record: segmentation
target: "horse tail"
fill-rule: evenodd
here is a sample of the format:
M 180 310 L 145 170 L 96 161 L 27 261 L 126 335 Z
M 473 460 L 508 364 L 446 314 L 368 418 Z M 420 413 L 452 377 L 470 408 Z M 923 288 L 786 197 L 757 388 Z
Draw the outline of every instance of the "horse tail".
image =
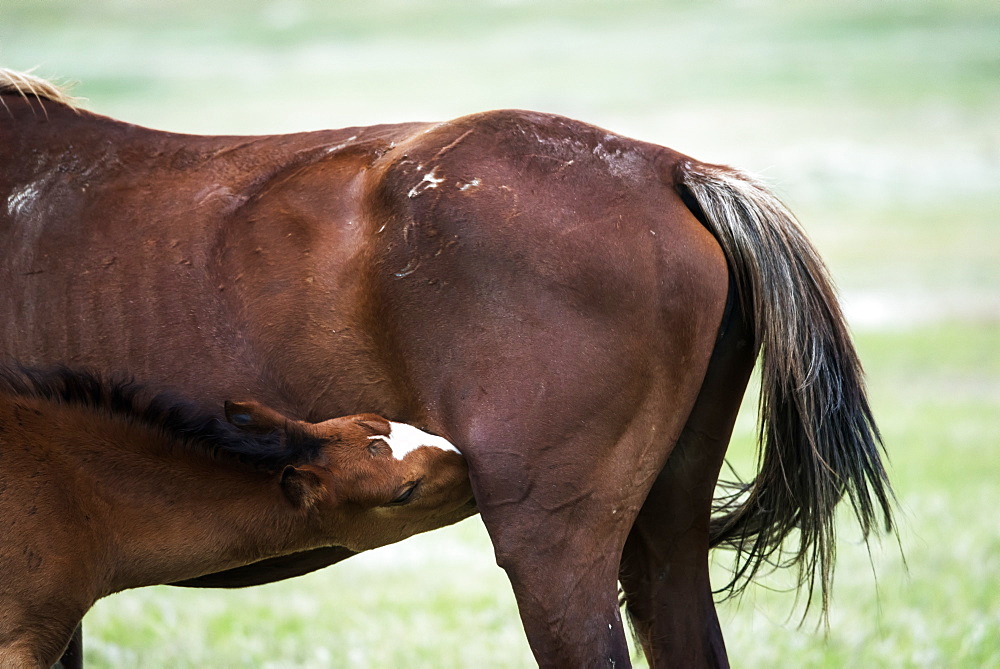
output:
M 827 611 L 835 554 L 835 507 L 846 492 L 865 539 L 881 525 L 891 532 L 894 495 L 880 457 L 884 448 L 866 396 L 862 370 L 826 268 L 789 210 L 758 181 L 734 169 L 684 160 L 678 166 L 677 182 L 681 197 L 719 241 L 728 262 L 744 318 L 748 319 L 761 353 L 761 385 L 758 432 L 758 474 L 751 482 L 720 484 L 710 528 L 710 545 L 736 550 L 734 577 L 721 591 L 732 595 L 741 592 L 763 566 L 798 566 L 799 586 L 808 586 L 807 611 L 818 579 L 823 613 Z M 790 547 L 784 540 L 797 531 Z

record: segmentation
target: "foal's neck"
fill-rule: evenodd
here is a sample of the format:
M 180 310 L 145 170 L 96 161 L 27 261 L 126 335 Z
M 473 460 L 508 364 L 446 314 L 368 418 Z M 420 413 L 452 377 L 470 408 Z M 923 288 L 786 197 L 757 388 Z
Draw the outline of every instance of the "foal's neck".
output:
M 64 463 L 68 492 L 74 503 L 94 505 L 93 514 L 103 521 L 96 524 L 115 572 L 109 575 L 106 594 L 127 588 L 177 581 L 245 564 L 280 554 L 311 548 L 318 543 L 308 515 L 292 507 L 279 486 L 280 473 L 260 471 L 227 455 L 212 455 L 195 444 L 179 443 L 153 427 L 106 414 L 100 422 L 82 408 L 65 405 L 57 421 L 46 415 L 39 420 L 38 430 L 47 432 L 54 462 Z

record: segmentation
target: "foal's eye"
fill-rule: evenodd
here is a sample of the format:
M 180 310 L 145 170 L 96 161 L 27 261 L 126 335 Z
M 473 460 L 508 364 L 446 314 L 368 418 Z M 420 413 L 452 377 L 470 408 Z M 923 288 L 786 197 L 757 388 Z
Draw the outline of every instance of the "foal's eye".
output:
M 392 453 L 391 447 L 382 439 L 373 439 L 369 441 L 367 449 L 372 456 L 387 455 L 391 455 Z
M 403 505 L 410 501 L 414 492 L 418 485 L 419 481 L 413 481 L 415 482 L 408 483 L 386 506 Z

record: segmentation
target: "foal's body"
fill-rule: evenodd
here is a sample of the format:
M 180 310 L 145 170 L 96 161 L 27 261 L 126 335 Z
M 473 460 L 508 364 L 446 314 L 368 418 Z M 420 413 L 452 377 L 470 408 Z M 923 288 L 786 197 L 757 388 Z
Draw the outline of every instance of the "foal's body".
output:
M 306 420 L 370 410 L 447 435 L 465 454 L 481 515 L 513 587 L 531 648 L 542 665 L 626 666 L 629 662 L 618 602 L 618 579 L 648 658 L 654 665 L 724 665 L 726 658 L 708 576 L 708 548 L 719 543 L 740 547 L 751 574 L 796 529 L 803 541 L 792 550 L 806 577 L 828 582 L 833 552 L 833 506 L 848 491 L 865 531 L 889 516 L 889 495 L 856 356 L 821 263 L 789 214 L 768 192 L 738 172 L 555 115 L 499 110 L 435 124 L 415 123 L 264 137 L 186 136 L 149 130 L 70 108 L 38 81 L 40 100 L 15 81 L 0 129 L 0 247 L 0 349 L 32 361 L 74 361 L 172 383 L 204 401 L 248 394 Z M 737 411 L 759 348 L 764 347 L 765 459 L 750 496 L 712 522 L 712 498 Z M 224 586 L 263 582 L 322 567 L 351 553 L 324 549 L 200 579 L 196 584 Z
M 83 615 L 98 598 L 129 588 L 177 581 L 287 553 L 338 544 L 360 550 L 396 541 L 416 532 L 459 520 L 473 512 L 465 467 L 458 452 L 427 446 L 398 459 L 385 452 L 385 421 L 376 416 L 348 417 L 314 426 L 272 424 L 284 429 L 261 437 L 248 436 L 195 412 L 182 419 L 183 406 L 164 407 L 163 412 L 126 388 L 117 397 L 130 397 L 127 409 L 111 398 L 117 392 L 87 378 L 66 373 L 47 378 L 0 375 L 0 638 L 0 667 L 48 666 L 56 661 Z M 402 503 L 391 504 L 395 496 L 415 482 L 420 484 Z M 427 444 L 440 443 L 427 434 Z

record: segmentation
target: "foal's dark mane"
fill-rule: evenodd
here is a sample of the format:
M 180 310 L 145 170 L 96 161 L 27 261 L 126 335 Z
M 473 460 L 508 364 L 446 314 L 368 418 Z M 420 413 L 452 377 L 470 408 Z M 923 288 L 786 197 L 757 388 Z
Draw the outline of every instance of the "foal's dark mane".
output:
M 158 431 L 172 441 L 188 448 L 194 453 L 216 457 L 227 457 L 266 471 L 278 471 L 288 464 L 298 464 L 310 461 L 316 457 L 324 441 L 310 435 L 295 423 L 288 423 L 284 429 L 261 435 L 241 431 L 195 403 L 172 392 L 153 392 L 146 386 L 126 377 L 106 379 L 93 372 L 61 366 L 45 369 L 0 364 L 0 395 L 40 399 L 56 404 L 80 407 L 88 411 L 114 417 Z

